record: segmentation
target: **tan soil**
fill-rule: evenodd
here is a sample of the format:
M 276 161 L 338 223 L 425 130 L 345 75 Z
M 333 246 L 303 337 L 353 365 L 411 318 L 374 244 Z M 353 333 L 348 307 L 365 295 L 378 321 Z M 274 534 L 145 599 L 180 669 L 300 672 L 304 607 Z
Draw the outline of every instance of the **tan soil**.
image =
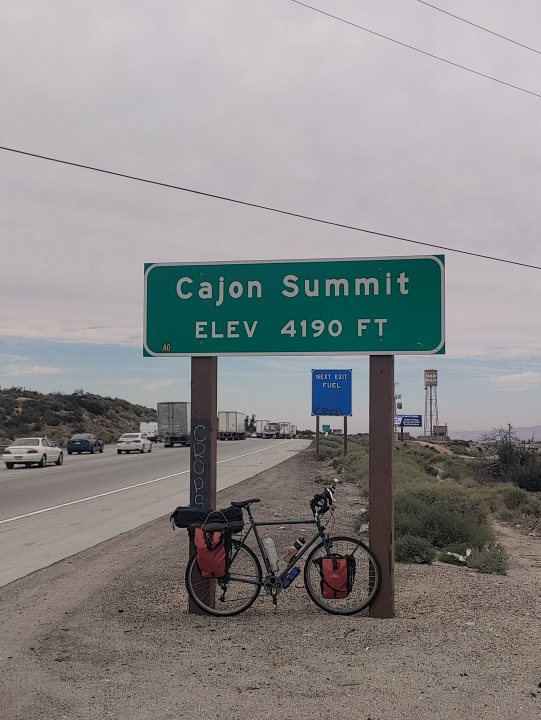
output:
M 194 718 L 240 720 L 289 720 L 295 718 L 382 720 L 468 719 L 475 720 L 538 720 L 541 715 L 541 591 L 539 539 L 519 536 L 511 528 L 502 528 L 502 541 L 511 553 L 511 569 L 507 577 L 485 575 L 463 568 L 437 563 L 432 566 L 397 565 L 396 619 L 379 621 L 365 616 L 343 618 L 327 615 L 311 603 L 300 582 L 280 596 L 277 612 L 263 595 L 250 610 L 237 618 L 221 619 L 187 614 L 182 576 L 186 558 L 186 532 L 173 533 L 166 519 L 159 519 L 0 589 L 0 718 L 42 720 L 134 720 Z M 329 479 L 323 463 L 316 465 L 309 450 L 220 494 L 219 504 L 256 495 L 264 500 L 257 509 L 258 517 L 304 517 L 318 481 Z M 351 530 L 363 504 L 354 485 L 341 485 L 335 530 Z M 279 548 L 286 548 L 297 534 L 290 528 L 273 534 Z

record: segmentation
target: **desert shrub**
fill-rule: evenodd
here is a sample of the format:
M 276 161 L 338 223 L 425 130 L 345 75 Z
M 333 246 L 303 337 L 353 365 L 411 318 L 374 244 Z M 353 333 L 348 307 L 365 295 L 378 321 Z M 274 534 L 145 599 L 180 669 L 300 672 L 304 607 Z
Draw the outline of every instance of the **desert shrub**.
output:
M 448 478 L 456 480 L 461 480 L 472 475 L 471 461 L 466 461 L 457 457 L 447 457 L 443 463 L 443 478 L 446 479 Z
M 439 473 L 437 467 L 430 462 L 428 461 L 423 464 L 423 472 L 427 475 L 431 477 L 438 477 Z
M 395 473 L 397 484 L 400 485 L 414 483 L 424 480 L 428 481 L 434 477 L 431 473 L 427 473 L 426 467 L 433 462 L 420 454 L 405 453 L 395 457 Z
M 470 556 L 466 559 L 466 565 L 471 568 L 477 569 L 479 572 L 506 575 L 508 568 L 508 556 L 504 548 L 497 544 L 489 545 L 483 548 L 474 550 Z
M 442 548 L 453 543 L 467 543 L 469 547 L 479 548 L 492 539 L 492 533 L 487 520 L 488 511 L 477 495 L 466 487 L 433 482 L 400 488 L 397 493 L 395 507 L 395 529 L 397 537 L 404 535 L 411 535 L 427 539 L 435 547 Z
M 436 551 L 429 540 L 425 538 L 407 534 L 409 535 L 403 535 L 397 538 L 395 544 L 395 558 L 397 562 L 425 564 L 430 564 L 436 556 Z
M 526 504 L 529 498 L 527 492 L 519 488 L 513 487 L 503 489 L 502 496 L 505 506 L 510 510 L 514 510 Z
M 531 454 L 526 461 L 522 464 L 514 466 L 510 474 L 511 480 L 514 483 L 521 489 L 532 492 L 537 491 L 541 491 L 541 461 L 538 456 Z
M 343 448 L 340 444 L 333 442 L 329 442 L 329 440 L 325 438 L 320 441 L 320 458 L 324 460 L 328 459 L 332 459 L 342 454 Z
M 356 482 L 365 489 L 368 484 L 368 452 L 363 448 L 358 448 L 344 456 L 342 453 L 333 459 L 333 465 L 340 474 L 342 479 L 348 482 Z

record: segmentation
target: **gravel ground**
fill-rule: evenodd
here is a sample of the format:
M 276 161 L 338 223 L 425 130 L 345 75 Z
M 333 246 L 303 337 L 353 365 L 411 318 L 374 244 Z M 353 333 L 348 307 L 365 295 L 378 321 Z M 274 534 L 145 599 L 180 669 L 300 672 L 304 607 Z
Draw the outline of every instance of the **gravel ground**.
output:
M 159 519 L 0 589 L 0 717 L 4 720 L 175 719 L 192 717 L 270 720 L 311 717 L 326 720 L 347 717 L 363 720 L 450 718 L 537 720 L 541 717 L 541 551 L 539 539 L 519 536 L 512 529 L 502 528 L 502 541 L 510 551 L 512 568 L 506 577 L 483 575 L 468 569 L 437 563 L 432 566 L 397 565 L 396 619 L 376 620 L 362 615 L 344 618 L 327 615 L 312 604 L 299 581 L 280 596 L 277 612 L 267 596 L 261 596 L 251 609 L 237 618 L 219 619 L 188 614 L 182 576 L 188 550 L 185 531 L 172 532 L 167 519 Z M 316 465 L 309 450 L 218 495 L 219 505 L 256 495 L 263 499 L 256 512 L 259 517 L 307 517 L 308 500 L 331 475 L 323 463 Z M 353 485 L 340 486 L 335 531 L 351 531 L 362 504 Z M 273 533 L 279 549 L 286 548 L 295 537 L 294 528 Z

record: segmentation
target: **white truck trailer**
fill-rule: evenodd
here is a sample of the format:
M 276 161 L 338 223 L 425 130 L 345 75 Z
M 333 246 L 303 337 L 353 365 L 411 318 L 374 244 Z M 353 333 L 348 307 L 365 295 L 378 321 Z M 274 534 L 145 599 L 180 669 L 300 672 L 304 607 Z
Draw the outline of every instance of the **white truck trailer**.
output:
M 292 439 L 296 438 L 297 434 L 297 426 L 293 424 L 291 426 L 291 437 Z
M 266 425 L 268 425 L 269 421 L 267 420 L 257 420 L 255 421 L 256 431 L 256 437 L 261 438 L 263 437 L 264 429 Z
M 268 423 L 264 426 L 262 435 L 263 439 L 275 439 L 279 438 L 280 430 L 280 423 Z
M 279 424 L 280 428 L 279 433 L 279 437 L 282 438 L 291 438 L 291 423 L 288 421 L 281 421 Z
M 158 429 L 158 422 L 140 422 L 139 431 L 140 433 L 144 433 L 152 442 L 157 442 L 159 438 Z
M 218 416 L 218 440 L 240 440 L 245 439 L 246 435 L 245 424 L 245 415 L 242 413 L 234 411 L 219 411 Z
M 172 447 L 177 444 L 184 445 L 190 445 L 191 433 L 191 407 L 189 402 L 161 402 L 157 404 L 158 420 L 158 434 L 162 441 L 165 447 Z

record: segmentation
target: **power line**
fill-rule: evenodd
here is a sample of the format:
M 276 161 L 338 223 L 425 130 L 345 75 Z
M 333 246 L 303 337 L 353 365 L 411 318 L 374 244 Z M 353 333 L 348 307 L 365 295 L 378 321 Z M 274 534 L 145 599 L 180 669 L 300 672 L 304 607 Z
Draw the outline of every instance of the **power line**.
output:
M 282 209 L 191 188 L 172 184 L 88 165 L 60 159 L 4 146 L 0 146 L 0 150 L 81 169 L 161 187 L 219 200 L 292 217 L 331 226 L 409 243 L 438 249 L 484 259 L 505 263 L 537 270 L 541 270 L 541 266 L 521 262 L 426 242 L 364 228 L 358 226 L 342 223 Z
M 465 71 L 519 91 L 536 97 L 541 98 L 541 94 L 507 82 L 495 77 L 481 72 L 421 49 L 398 40 L 355 23 L 346 19 L 297 0 L 288 0 L 291 2 L 310 10 L 338 21 L 406 48 Z
M 501 34 L 454 14 L 444 9 L 427 2 L 424 0 L 416 0 L 422 4 L 456 19 L 486 32 L 535 53 L 541 55 L 541 51 L 519 42 Z

